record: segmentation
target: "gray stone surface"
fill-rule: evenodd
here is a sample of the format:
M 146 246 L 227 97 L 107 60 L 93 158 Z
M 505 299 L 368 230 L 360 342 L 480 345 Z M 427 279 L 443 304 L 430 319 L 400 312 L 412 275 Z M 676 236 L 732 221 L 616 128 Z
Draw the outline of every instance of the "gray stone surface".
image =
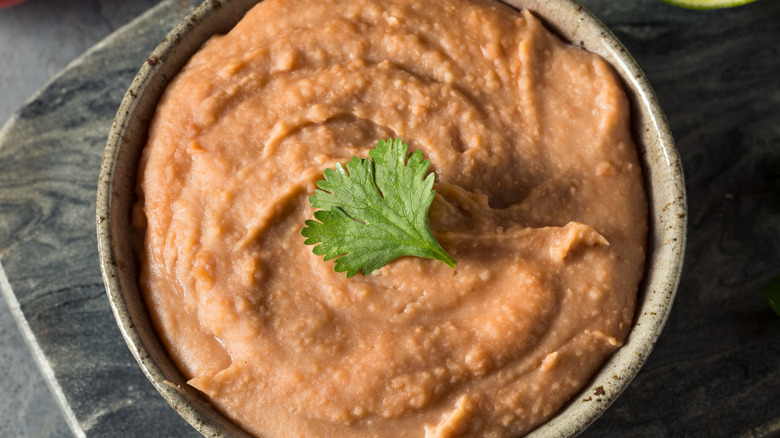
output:
M 664 333 L 638 377 L 602 418 L 583 434 L 588 437 L 725 436 L 761 437 L 780 436 L 780 321 L 757 294 L 759 287 L 780 270 L 780 197 L 769 183 L 770 167 L 780 159 L 780 1 L 764 0 L 736 9 L 706 12 L 681 10 L 654 0 L 581 0 L 616 33 L 639 62 L 654 85 L 674 131 L 686 171 L 690 213 L 688 254 L 678 297 Z M 54 387 L 60 389 L 77 430 L 88 436 L 177 436 L 196 435 L 158 396 L 137 369 L 115 325 L 102 290 L 95 245 L 94 200 L 100 156 L 110 122 L 127 84 L 146 54 L 193 1 L 170 0 L 71 67 L 25 107 L 0 140 L 0 260 L 8 280 L 1 287 L 19 307 Z M 44 394 L 28 395 L 26 386 L 2 384 L 23 407 L 18 413 L 52 419 L 51 426 L 22 424 L 2 436 L 48 436 L 57 427 Z M 13 329 L 0 324 L 0 342 Z M 18 360 L 0 355 L 4 365 Z M 1 415 L 9 409 L 0 404 Z
M 5 396 L 0 398 L 0 437 L 65 437 L 69 435 L 68 428 L 27 347 L 6 302 L 0 299 L 0 392 Z
M 756 291 L 773 276 L 780 274 L 780 194 L 771 187 L 771 168 L 780 161 L 780 1 L 764 0 L 731 10 L 703 11 L 680 10 L 652 0 L 634 1 L 608 1 L 586 0 L 581 2 L 598 14 L 619 37 L 646 72 L 666 112 L 684 163 L 689 206 L 689 237 L 684 272 L 674 307 L 659 342 L 635 382 L 588 432 L 587 436 L 642 437 L 671 436 L 737 436 L 780 437 L 780 317 L 774 315 Z
M 30 0 L 23 4 L 0 10 L 0 97 L 0 123 L 6 120 L 41 86 L 70 62 L 119 27 L 156 4 L 160 0 Z
M 50 78 L 90 47 L 132 19 L 156 4 L 157 0 L 32 0 L 19 6 L 0 10 L 0 121 L 4 121 Z M 0 394 L 0 437 L 59 437 L 72 435 L 26 344 L 6 301 L 0 299 Z M 27 174 L 35 160 L 20 166 L 4 159 L 0 167 L 0 262 L 4 265 L 9 254 L 33 255 L 27 252 L 14 253 L 12 240 L 25 234 L 17 227 L 30 218 L 26 202 L 17 203 L 17 182 L 7 178 L 14 168 Z M 100 405 L 107 400 L 92 396 L 79 402 L 96 405 L 89 416 L 85 417 L 76 432 L 93 427 L 99 436 L 116 435 L 99 430 L 104 418 L 123 412 L 118 409 L 127 400 L 113 401 L 114 405 Z M 35 313 L 26 329 L 35 333 L 57 331 L 50 319 L 42 324 L 35 321 L 45 316 Z M 59 276 L 58 266 L 38 266 L 30 271 L 30 279 L 40 280 L 49 275 Z M 173 22 L 194 4 L 170 1 L 168 19 Z M 20 157 L 16 140 L 12 138 L 0 145 L 0 156 Z M 166 30 L 153 19 L 147 27 L 155 27 L 156 35 L 150 33 L 149 38 L 161 39 Z M 67 343 L 60 342 L 57 350 L 68 353 L 57 356 L 60 361 L 67 362 L 71 353 Z M 84 99 L 70 99 L 71 108 L 79 109 L 95 96 L 84 95 Z M 82 169 L 66 165 L 61 170 L 60 176 L 66 179 Z M 84 188 L 83 202 L 94 203 L 93 188 Z M 58 355 L 44 343 L 36 342 L 42 353 Z M 85 133 L 73 132 L 67 136 L 78 143 Z M 86 174 L 97 177 L 98 155 L 92 171 Z M 14 286 L 0 283 L 0 289 L 7 293 Z M 62 314 L 76 321 L 90 322 L 75 315 Z M 66 221 L 74 219 L 71 211 L 59 218 Z M 23 301 L 11 296 L 11 303 L 14 308 Z M 101 356 L 85 354 L 83 360 L 90 361 Z M 67 308 L 71 298 L 64 297 L 60 303 Z M 45 129 L 57 123 L 37 124 L 38 128 Z M 42 133 L 34 126 L 29 138 Z M 34 145 L 45 141 L 39 138 L 25 143 Z M 99 302 L 103 297 L 97 287 L 94 291 Z M 107 383 L 120 376 L 112 371 Z M 41 175 L 29 175 L 36 185 Z M 92 245 L 84 248 L 86 253 L 95 253 Z M 61 295 L 62 290 L 50 291 L 49 295 Z M 51 379 L 56 389 L 61 386 L 56 379 Z M 109 327 L 115 336 L 119 332 L 113 327 Z M 117 378 L 120 388 L 126 383 Z M 56 80 L 56 86 L 62 87 L 63 83 Z M 33 155 L 42 154 L 29 148 Z M 58 130 L 66 130 L 66 126 L 58 126 Z M 48 229 L 49 224 L 37 223 Z M 46 154 L 57 155 L 49 149 Z M 108 132 L 108 124 L 101 130 Z M 80 391 L 83 396 L 91 391 Z M 91 343 L 85 338 L 85 347 Z M 171 410 L 163 403 L 161 408 Z M 60 216 L 59 209 L 53 214 Z M 10 281 L 16 280 L 12 274 Z

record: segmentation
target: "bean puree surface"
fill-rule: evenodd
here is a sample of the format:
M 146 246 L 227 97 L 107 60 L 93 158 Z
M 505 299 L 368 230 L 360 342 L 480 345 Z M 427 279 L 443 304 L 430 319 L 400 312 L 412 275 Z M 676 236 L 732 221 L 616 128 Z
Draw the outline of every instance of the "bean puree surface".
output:
M 256 5 L 230 33 L 210 39 L 170 84 L 160 102 L 139 169 L 139 200 L 134 210 L 134 224 L 143 234 L 141 284 L 160 337 L 191 385 L 248 432 L 265 437 L 517 436 L 534 429 L 570 399 L 624 340 L 632 325 L 638 283 L 642 277 L 647 229 L 647 208 L 641 172 L 631 134 L 627 99 L 614 72 L 605 61 L 552 35 L 531 13 L 488 0 L 266 0 Z M 300 230 L 313 212 L 307 200 L 324 169 L 366 153 L 380 138 L 401 137 L 432 162 L 437 194 L 428 216 L 432 232 L 459 264 L 454 270 L 435 260 L 405 257 L 367 276 L 344 277 L 304 245 Z

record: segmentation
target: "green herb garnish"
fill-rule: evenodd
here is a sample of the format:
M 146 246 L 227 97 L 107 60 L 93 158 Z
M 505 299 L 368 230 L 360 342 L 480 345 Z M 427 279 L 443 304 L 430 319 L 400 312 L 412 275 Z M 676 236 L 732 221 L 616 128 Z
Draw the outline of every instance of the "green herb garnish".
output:
M 762 297 L 766 300 L 768 304 L 777 315 L 780 315 L 780 275 L 773 278 L 761 288 L 759 292 Z
M 376 148 L 369 151 L 370 160 L 354 157 L 344 166 L 339 163 L 335 168 L 324 170 L 324 180 L 318 181 L 314 196 L 309 199 L 313 208 L 320 209 L 314 212 L 314 219 L 307 220 L 301 234 L 306 237 L 305 244 L 314 245 L 313 254 L 324 256 L 325 261 L 336 258 L 334 271 L 345 272 L 348 278 L 362 270 L 364 276 L 402 256 L 415 256 L 437 259 L 454 268 L 457 263 L 440 245 L 430 231 L 427 218 L 429 209 L 435 195 L 433 189 L 434 173 L 425 176 L 431 162 L 423 160 L 421 151 L 413 152 L 406 161 L 408 146 L 400 139 L 378 141 Z

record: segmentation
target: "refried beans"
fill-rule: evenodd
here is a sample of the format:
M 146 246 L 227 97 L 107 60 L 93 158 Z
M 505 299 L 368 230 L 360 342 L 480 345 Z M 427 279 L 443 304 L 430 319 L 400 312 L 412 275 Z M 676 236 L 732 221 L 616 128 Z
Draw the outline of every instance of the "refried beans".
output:
M 149 311 L 165 347 L 186 378 L 224 414 L 251 434 L 266 437 L 518 436 L 531 431 L 570 400 L 624 340 L 632 325 L 638 284 L 643 274 L 647 229 L 647 207 L 641 170 L 630 130 L 629 104 L 614 72 L 605 61 L 552 35 L 532 13 L 487 0 L 262 0 L 227 35 L 212 37 L 171 82 L 159 103 L 139 169 L 139 199 L 134 210 L 134 225 L 143 232 L 140 280 Z M 437 193 L 428 217 L 433 234 L 458 263 L 454 270 L 432 259 L 403 257 L 366 276 L 345 277 L 305 245 L 300 230 L 313 213 L 308 200 L 326 168 L 366 155 L 379 139 L 400 137 L 430 160 Z

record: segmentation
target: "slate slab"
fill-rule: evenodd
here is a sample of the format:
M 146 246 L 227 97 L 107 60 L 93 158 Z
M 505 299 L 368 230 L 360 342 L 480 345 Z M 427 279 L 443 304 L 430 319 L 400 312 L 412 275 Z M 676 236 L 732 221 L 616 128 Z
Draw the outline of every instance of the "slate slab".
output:
M 195 432 L 163 401 L 141 373 L 123 342 L 106 299 L 98 265 L 95 232 L 95 193 L 102 151 L 116 109 L 132 78 L 151 50 L 164 36 L 198 1 L 171 0 L 163 2 L 126 27 L 122 28 L 70 65 L 45 87 L 6 124 L 0 136 L 0 286 L 29 343 L 40 367 L 63 411 L 65 419 L 76 436 L 198 436 Z

